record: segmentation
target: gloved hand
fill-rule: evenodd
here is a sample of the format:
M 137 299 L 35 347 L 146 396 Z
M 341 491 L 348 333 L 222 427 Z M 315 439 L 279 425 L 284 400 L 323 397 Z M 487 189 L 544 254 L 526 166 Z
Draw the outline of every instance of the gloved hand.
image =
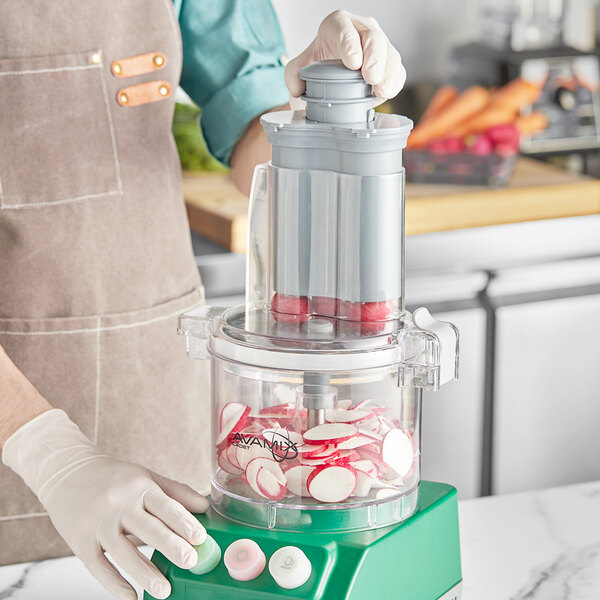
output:
M 291 60 L 285 67 L 285 82 L 293 97 L 299 97 L 305 90 L 305 82 L 299 78 L 300 68 L 313 62 L 329 59 L 340 59 L 347 68 L 354 70 L 361 69 L 362 75 L 366 82 L 372 85 L 374 94 L 383 100 L 396 96 L 402 88 L 406 80 L 406 74 L 399 52 L 393 47 L 377 22 L 374 18 L 358 16 L 342 10 L 336 10 L 324 19 L 313 42 L 297 57 Z
M 163 477 L 138 465 L 123 462 L 101 454 L 62 410 L 54 409 L 41 414 L 14 433 L 4 445 L 2 458 L 5 464 L 18 473 L 36 494 L 46 509 L 54 526 L 91 573 L 117 598 L 131 600 L 137 598 L 135 591 L 106 558 L 103 551 L 110 554 L 114 562 L 155 598 L 166 598 L 170 593 L 170 584 L 152 563 L 141 554 L 125 534 L 131 534 L 160 551 L 175 564 L 186 569 L 195 566 L 198 554 L 192 546 L 200 544 L 206 539 L 206 530 L 188 511 L 203 512 L 209 507 L 208 501 L 188 486 Z

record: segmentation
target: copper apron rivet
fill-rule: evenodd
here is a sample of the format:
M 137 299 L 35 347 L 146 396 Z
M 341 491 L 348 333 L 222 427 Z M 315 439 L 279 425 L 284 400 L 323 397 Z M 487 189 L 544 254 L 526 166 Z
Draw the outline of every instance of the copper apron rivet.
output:
M 161 66 L 164 64 L 164 60 L 163 56 L 159 55 L 155 55 L 153 58 L 153 61 L 156 66 Z
M 167 96 L 169 92 L 168 86 L 162 85 L 159 88 L 159 94 L 163 96 Z
M 123 104 L 127 104 L 129 100 L 129 99 L 126 93 L 121 93 L 119 96 L 119 101 Z
M 118 75 L 120 74 L 122 70 L 120 64 L 116 63 L 113 66 L 113 73 Z
M 99 64 L 101 60 L 101 54 L 96 52 L 91 55 L 91 62 L 94 64 Z

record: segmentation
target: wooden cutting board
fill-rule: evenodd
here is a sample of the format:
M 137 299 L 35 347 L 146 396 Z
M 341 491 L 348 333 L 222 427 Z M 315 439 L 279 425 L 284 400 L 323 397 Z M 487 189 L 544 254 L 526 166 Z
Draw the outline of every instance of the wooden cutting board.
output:
M 600 180 L 572 173 L 540 161 L 526 158 L 519 158 L 509 186 L 497 189 L 483 187 L 419 184 L 406 184 L 406 235 L 547 219 L 595 214 L 600 213 Z M 200 234 L 234 252 L 245 252 L 246 247 L 248 199 L 235 188 L 228 174 L 196 174 L 184 173 L 183 190 L 191 228 Z

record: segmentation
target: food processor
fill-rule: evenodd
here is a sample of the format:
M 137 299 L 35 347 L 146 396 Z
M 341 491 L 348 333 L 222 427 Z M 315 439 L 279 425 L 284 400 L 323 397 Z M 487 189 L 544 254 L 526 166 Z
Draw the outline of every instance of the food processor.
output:
M 271 163 L 256 167 L 250 201 L 245 305 L 227 309 L 202 305 L 180 317 L 180 332 L 186 337 L 188 356 L 211 362 L 212 428 L 211 509 L 196 516 L 208 531 L 208 540 L 198 547 L 199 562 L 192 570 L 182 570 L 156 551 L 151 559 L 172 584 L 171 598 L 179 600 L 300 599 L 352 600 L 404 598 L 408 600 L 460 599 L 461 577 L 456 490 L 447 484 L 420 481 L 421 402 L 424 390 L 434 390 L 457 375 L 458 335 L 453 325 L 435 320 L 424 307 L 408 313 L 404 297 L 404 173 L 401 157 L 413 122 L 402 116 L 374 112 L 375 96 L 359 72 L 347 69 L 338 61 L 322 61 L 300 69 L 306 84 L 306 110 L 272 112 L 260 118 L 273 152 Z

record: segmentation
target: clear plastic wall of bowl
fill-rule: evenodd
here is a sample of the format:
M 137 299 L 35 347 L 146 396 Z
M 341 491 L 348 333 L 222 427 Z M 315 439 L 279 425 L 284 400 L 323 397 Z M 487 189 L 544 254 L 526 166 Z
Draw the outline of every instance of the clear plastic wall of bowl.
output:
M 404 308 L 404 200 L 403 196 L 404 172 L 375 176 L 363 176 L 320 170 L 280 168 L 269 164 L 256 167 L 250 206 L 247 300 L 250 305 L 268 305 L 275 313 L 297 315 L 311 314 L 360 321 L 377 321 L 397 318 Z
M 332 439 L 318 443 L 305 443 L 315 434 L 307 433 L 309 410 L 305 405 L 307 382 L 314 382 L 314 374 L 295 371 L 264 369 L 238 363 L 212 355 L 212 412 L 213 416 L 212 499 L 214 508 L 229 519 L 253 526 L 283 530 L 335 531 L 368 529 L 398 522 L 410 516 L 416 510 L 420 472 L 420 447 L 421 389 L 398 387 L 398 365 L 358 371 L 319 373 L 320 393 L 332 403 L 319 416 L 326 425 L 319 430 L 326 436 L 331 432 Z

